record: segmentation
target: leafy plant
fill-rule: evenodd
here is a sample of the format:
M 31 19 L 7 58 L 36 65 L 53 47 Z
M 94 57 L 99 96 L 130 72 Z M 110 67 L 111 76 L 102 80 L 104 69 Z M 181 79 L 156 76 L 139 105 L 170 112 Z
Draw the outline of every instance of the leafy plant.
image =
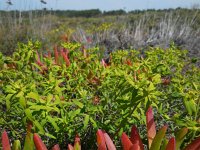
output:
M 96 129 L 103 129 L 109 132 L 113 140 L 117 141 L 116 145 L 120 145 L 117 136 L 124 132 L 128 132 L 132 125 L 139 126 L 142 138 L 146 136 L 144 127 L 146 121 L 145 112 L 151 104 L 156 109 L 155 118 L 159 122 L 157 126 L 161 128 L 164 124 L 168 124 L 169 129 L 173 130 L 186 127 L 189 130 L 187 136 L 187 142 L 191 141 L 198 135 L 200 130 L 199 121 L 200 112 L 199 107 L 199 81 L 200 77 L 199 70 L 186 56 L 186 52 L 178 50 L 173 44 L 169 49 L 152 48 L 143 54 L 136 50 L 120 50 L 112 53 L 106 58 L 103 57 L 102 52 L 99 47 L 86 49 L 78 43 L 71 43 L 63 44 L 64 47 L 55 46 L 53 52 L 48 51 L 48 56 L 41 49 L 41 44 L 29 42 L 28 44 L 19 44 L 18 50 L 10 58 L 2 55 L 0 73 L 0 110 L 0 128 L 8 130 L 12 136 L 23 141 L 23 135 L 26 131 L 26 122 L 31 121 L 34 127 L 34 132 L 38 133 L 51 145 L 55 142 L 64 145 L 61 143 L 68 143 L 73 140 L 75 134 L 78 133 L 82 140 L 82 144 L 91 146 L 95 149 L 94 138 Z M 169 80 L 167 84 L 162 81 Z M 161 133 L 165 132 L 165 127 Z M 143 144 L 147 145 L 147 141 Z
M 165 137 L 166 129 L 167 131 L 167 126 L 163 126 L 156 134 L 156 129 L 153 114 L 151 106 L 147 111 L 146 114 L 147 135 L 148 139 L 149 145 L 148 144 L 150 150 L 179 150 L 185 136 L 187 132 L 186 128 L 180 130 L 176 137 L 171 137 L 168 142 Z M 131 132 L 131 136 L 130 138 L 123 132 L 121 136 L 121 139 L 123 150 L 144 150 L 144 146 L 141 139 L 137 129 L 135 126 L 132 126 Z M 98 129 L 97 133 L 96 134 L 97 136 L 97 140 L 98 150 L 116 150 L 116 148 L 113 142 L 109 136 L 105 131 Z M 38 134 L 34 133 L 32 136 L 30 133 L 30 128 L 31 124 L 28 125 L 28 126 L 24 150 L 25 148 L 26 150 L 26 145 L 30 146 L 28 148 L 39 150 L 47 150 L 47 148 L 38 135 Z M 198 137 L 184 148 L 184 150 L 198 150 L 200 147 L 200 137 Z M 6 131 L 3 131 L 2 136 L 2 142 L 3 150 L 10 150 L 11 148 L 8 137 Z M 76 135 L 73 147 L 71 144 L 68 144 L 68 150 L 81 150 L 80 137 Z M 17 139 L 14 143 L 13 148 L 15 150 L 20 150 L 21 148 L 20 143 Z M 58 144 L 55 144 L 57 145 L 53 146 L 52 150 L 59 150 L 60 148 Z M 29 143 L 33 141 L 35 146 Z

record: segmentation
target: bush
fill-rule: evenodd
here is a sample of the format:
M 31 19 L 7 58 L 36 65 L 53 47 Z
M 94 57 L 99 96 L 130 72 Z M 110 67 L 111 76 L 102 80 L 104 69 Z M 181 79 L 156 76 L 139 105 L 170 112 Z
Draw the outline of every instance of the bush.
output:
M 159 122 L 158 127 L 162 127 L 165 122 L 169 125 L 172 130 L 184 127 L 188 128 L 189 132 L 187 137 L 188 141 L 193 139 L 200 133 L 199 118 L 200 114 L 199 105 L 200 72 L 191 59 L 186 57 L 187 51 L 181 51 L 172 45 L 169 49 L 152 48 L 142 54 L 135 50 L 121 50 L 111 53 L 108 59 L 103 58 L 102 52 L 96 48 L 86 49 L 78 43 L 63 43 L 61 48 L 54 47 L 54 54 L 42 54 L 40 50 L 41 44 L 38 42 L 34 43 L 30 42 L 27 44 L 19 44 L 18 50 L 14 53 L 12 57 L 1 56 L 0 83 L 0 104 L 1 114 L 0 128 L 9 131 L 12 137 L 22 139 L 25 132 L 26 121 L 31 121 L 33 124 L 33 130 L 41 135 L 46 143 L 50 145 L 55 142 L 64 145 L 72 141 L 76 133 L 79 133 L 84 147 L 94 149 L 95 147 L 94 136 L 97 129 L 100 128 L 106 130 L 118 142 L 117 135 L 127 132 L 133 124 L 140 127 L 139 129 L 143 140 L 145 133 L 143 126 L 145 123 L 145 112 L 151 104 L 155 109 L 155 118 Z

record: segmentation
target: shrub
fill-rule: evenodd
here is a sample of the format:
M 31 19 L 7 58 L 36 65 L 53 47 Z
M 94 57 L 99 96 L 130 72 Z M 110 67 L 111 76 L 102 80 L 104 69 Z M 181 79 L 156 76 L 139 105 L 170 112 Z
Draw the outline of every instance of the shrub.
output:
M 193 139 L 198 135 L 200 130 L 199 121 L 200 112 L 199 107 L 199 81 L 200 74 L 199 69 L 193 64 L 191 59 L 186 57 L 186 51 L 177 50 L 173 45 L 168 49 L 153 48 L 142 55 L 137 50 L 121 50 L 111 53 L 109 58 L 103 58 L 101 52 L 98 48 L 85 49 L 78 43 L 62 43 L 63 47 L 59 47 L 55 49 L 55 54 L 44 56 L 40 50 L 41 44 L 38 42 L 34 43 L 30 42 L 27 44 L 19 44 L 18 51 L 15 52 L 12 57 L 1 56 L 0 65 L 1 65 L 0 72 L 0 104 L 1 114 L 0 128 L 10 130 L 13 137 L 19 137 L 19 139 L 23 139 L 22 135 L 25 131 L 26 122 L 31 121 L 34 126 L 34 131 L 40 134 L 51 145 L 55 140 L 59 143 L 68 143 L 73 140 L 74 135 L 78 132 L 83 142 L 83 144 L 95 147 L 94 136 L 97 129 L 100 128 L 109 132 L 111 136 L 117 141 L 116 135 L 121 135 L 123 131 L 127 133 L 133 123 L 141 129 L 141 137 L 144 138 L 145 134 L 144 126 L 145 122 L 145 112 L 150 105 L 156 107 L 155 118 L 159 122 L 158 127 L 162 127 L 166 122 L 172 130 L 179 128 L 186 127 L 190 130 L 187 137 L 188 141 Z

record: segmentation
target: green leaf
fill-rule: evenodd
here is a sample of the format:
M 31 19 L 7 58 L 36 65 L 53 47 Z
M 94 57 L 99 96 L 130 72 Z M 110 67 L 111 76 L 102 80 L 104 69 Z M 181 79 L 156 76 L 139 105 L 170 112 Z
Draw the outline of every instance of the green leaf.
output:
M 92 117 L 89 117 L 90 122 L 91 121 L 94 128 L 97 128 L 97 124 L 96 123 L 93 119 Z
M 82 103 L 77 100 L 73 100 L 74 104 L 78 106 L 79 108 L 83 108 L 84 107 L 83 103 Z
M 155 84 L 161 83 L 161 75 L 160 74 L 156 74 L 156 75 L 152 77 L 152 82 Z
M 176 142 L 176 150 L 180 150 L 180 147 L 185 137 L 188 132 L 188 128 L 183 128 L 181 129 L 177 132 L 175 136 Z
M 30 50 L 28 52 L 25 60 L 27 61 L 25 62 L 28 62 L 32 54 L 32 51 Z
M 16 90 L 11 89 L 14 88 L 10 85 L 7 85 L 5 89 L 6 94 L 7 93 L 14 94 L 16 93 Z
M 85 114 L 84 123 L 83 121 L 84 126 L 83 129 L 86 129 L 88 125 L 89 121 L 89 115 Z
M 154 138 L 152 144 L 150 148 L 150 150 L 160 150 L 160 148 L 161 144 L 166 132 L 167 128 L 167 126 L 163 126 L 158 132 Z
M 194 101 L 195 100 L 190 100 L 184 99 L 184 104 L 186 108 L 187 112 L 188 110 L 189 115 L 192 115 L 194 111 L 195 114 L 196 110 L 196 106 L 195 108 L 196 104 Z
M 28 118 L 28 119 L 32 121 L 33 119 L 32 113 L 30 109 L 25 109 L 26 118 L 27 116 Z
M 49 113 L 49 111 L 53 111 L 60 112 L 60 110 L 56 107 L 52 107 L 40 105 L 34 105 L 32 106 L 31 106 L 28 108 L 34 110 L 38 111 L 43 110 L 47 110 Z
M 194 87 L 196 91 L 197 89 L 198 91 L 198 86 L 193 82 L 192 83 Z
M 181 98 L 182 96 L 182 94 L 178 92 L 174 91 L 176 92 L 174 92 L 170 95 L 174 98 Z
M 69 112 L 69 114 L 70 118 L 74 119 L 75 116 L 79 114 L 80 114 L 81 110 L 82 109 L 77 109 L 77 110 Z
M 38 128 L 40 133 L 45 134 L 45 132 L 41 124 L 36 120 L 33 122 L 36 127 Z
M 20 97 L 19 101 L 20 105 L 24 108 L 26 108 L 26 102 L 25 97 L 21 96 L 23 97 Z
M 34 150 L 33 133 L 32 135 L 31 131 L 32 127 L 32 123 L 31 122 L 27 124 L 27 130 L 24 144 L 24 150 Z
M 130 86 L 137 88 L 136 85 L 137 84 L 133 81 L 134 80 L 129 77 L 129 76 L 125 76 L 126 81 L 130 84 L 128 85 L 132 85 Z
M 57 133 L 60 129 L 57 124 L 57 122 L 56 124 L 57 118 L 52 118 L 51 116 L 47 116 L 48 121 L 50 122 L 56 131 Z
M 56 137 L 49 133 L 45 132 L 45 136 L 47 136 L 53 139 L 56 139 Z
M 52 101 L 53 97 L 53 95 L 52 94 L 48 94 L 47 99 L 47 104 L 48 104 Z
M 31 98 L 37 101 L 39 101 L 39 97 L 38 93 L 34 92 L 31 92 L 27 94 L 27 98 Z
M 58 94 L 61 94 L 63 90 L 63 89 L 58 86 L 57 87 L 56 85 L 55 90 Z
M 19 140 L 15 140 L 13 146 L 12 145 L 12 150 L 21 150 L 21 144 Z M 30 148 L 30 150 L 31 150 L 31 149 Z
M 10 110 L 11 104 L 11 99 L 13 95 L 14 94 L 8 94 L 5 99 L 6 99 L 6 106 L 7 110 Z
M 21 91 L 15 96 L 19 98 L 21 97 L 24 97 L 24 93 L 25 92 Z
M 150 91 L 148 92 L 155 90 L 155 88 L 152 82 L 150 82 L 149 87 L 148 86 L 147 91 Z
M 33 67 L 34 66 L 38 69 L 40 70 L 38 71 L 42 71 L 42 67 L 41 67 L 37 64 L 36 63 L 32 63 Z M 37 59 L 37 58 L 36 57 L 36 59 Z

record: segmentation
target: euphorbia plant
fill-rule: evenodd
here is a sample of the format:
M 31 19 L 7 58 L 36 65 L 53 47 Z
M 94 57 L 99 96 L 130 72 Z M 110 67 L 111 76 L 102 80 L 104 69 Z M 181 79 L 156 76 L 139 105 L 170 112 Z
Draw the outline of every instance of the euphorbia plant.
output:
M 179 150 L 185 136 L 188 130 L 185 128 L 181 129 L 177 134 L 176 137 L 171 137 L 168 142 L 164 142 L 166 141 L 165 135 L 167 128 L 167 126 L 163 126 L 156 134 L 156 128 L 153 115 L 152 108 L 151 106 L 147 111 L 146 114 L 147 136 L 148 142 L 148 146 L 150 150 Z M 144 146 L 141 139 L 137 129 L 133 124 L 131 131 L 130 139 L 124 132 L 122 133 L 121 138 L 122 146 L 123 150 L 144 150 Z M 47 150 L 47 148 L 37 133 L 31 134 L 30 131 L 31 127 L 31 123 L 29 123 L 27 127 L 27 132 L 24 149 L 25 148 L 40 150 Z M 105 131 L 98 129 L 97 134 L 96 132 L 98 150 L 116 150 L 116 147 L 113 142 L 109 136 Z M 199 150 L 200 148 L 200 137 L 198 137 L 184 148 L 184 150 Z M 11 150 L 11 148 L 8 136 L 6 131 L 3 131 L 2 136 L 2 144 L 3 150 Z M 68 150 L 81 150 L 80 137 L 76 134 L 74 145 L 68 144 Z M 13 150 L 20 150 L 21 148 L 20 141 L 16 140 L 13 145 Z M 60 150 L 60 148 L 58 144 L 54 145 L 51 150 Z M 34 141 L 34 146 L 30 143 Z M 32 139 L 33 136 L 33 141 Z
M 13 57 L 3 57 L 1 63 L 3 63 L 0 68 L 0 110 L 1 119 L 0 128 L 9 127 L 14 137 L 21 137 L 20 133 L 25 132 L 23 126 L 22 121 L 33 120 L 34 128 L 40 135 L 49 137 L 48 145 L 52 145 L 56 139 L 59 143 L 63 143 L 63 134 L 67 133 L 67 141 L 72 140 L 76 131 L 83 140 L 82 145 L 91 145 L 95 148 L 94 138 L 88 138 L 87 131 L 91 135 L 95 136 L 95 131 L 99 128 L 104 129 L 109 132 L 113 139 L 117 140 L 117 135 L 130 129 L 132 124 L 138 126 L 145 123 L 145 112 L 146 108 L 149 104 L 153 104 L 158 110 L 156 117 L 160 116 L 158 120 L 161 125 L 164 118 L 169 129 L 187 127 L 189 130 L 185 141 L 189 141 L 198 135 L 200 130 L 199 123 L 199 81 L 200 73 L 197 71 L 189 69 L 190 73 L 181 74 L 183 59 L 178 55 L 182 54 L 176 49 L 161 52 L 155 49 L 143 58 L 137 55 L 136 51 L 130 52 L 125 50 L 111 53 L 109 62 L 100 53 L 98 49 L 84 49 L 87 55 L 75 44 L 69 43 L 65 45 L 65 49 L 69 50 L 69 54 L 63 49 L 66 59 L 63 58 L 61 47 L 55 49 L 56 53 L 52 53 L 52 57 L 46 57 L 42 56 L 42 50 L 32 44 L 24 45 L 20 47 Z M 145 129 L 140 127 L 141 137 L 145 137 Z M 170 79 L 170 84 L 163 84 L 163 79 Z M 101 62 L 102 58 L 109 67 L 104 67 Z M 15 63 L 15 68 L 8 66 Z M 149 139 L 156 136 L 147 135 Z M 48 71 L 43 70 L 43 67 L 47 67 Z M 177 66 L 177 61 L 182 64 Z M 40 53 L 39 58 L 36 51 Z M 170 61 L 175 58 L 173 63 Z M 40 71 L 46 71 L 41 74 Z M 88 142 L 92 144 L 85 144 Z M 39 60 L 42 64 L 38 63 Z M 165 127 L 162 131 L 165 131 Z

